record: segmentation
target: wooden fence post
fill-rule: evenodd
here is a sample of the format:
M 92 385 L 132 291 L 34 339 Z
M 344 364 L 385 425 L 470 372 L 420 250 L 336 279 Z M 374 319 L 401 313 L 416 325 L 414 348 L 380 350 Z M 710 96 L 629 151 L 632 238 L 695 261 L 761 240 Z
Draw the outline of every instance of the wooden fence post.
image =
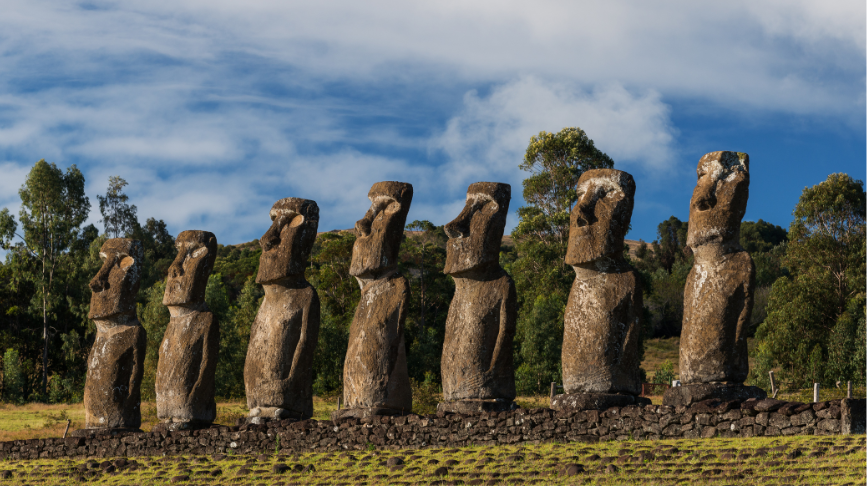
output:
M 770 383 L 771 384 L 772 398 L 775 398 L 777 395 L 777 390 L 774 375 L 774 371 L 769 371 Z
M 852 398 L 852 383 L 851 381 L 847 381 L 847 398 Z
M 551 382 L 550 387 L 550 398 L 549 396 L 550 402 L 548 402 L 552 404 L 556 389 L 556 384 L 555 382 Z
M 814 383 L 813 396 L 813 403 L 817 403 L 819 400 L 819 394 L 820 384 L 818 383 Z
M 337 410 L 340 410 L 341 408 L 341 398 L 339 395 L 337 398 Z

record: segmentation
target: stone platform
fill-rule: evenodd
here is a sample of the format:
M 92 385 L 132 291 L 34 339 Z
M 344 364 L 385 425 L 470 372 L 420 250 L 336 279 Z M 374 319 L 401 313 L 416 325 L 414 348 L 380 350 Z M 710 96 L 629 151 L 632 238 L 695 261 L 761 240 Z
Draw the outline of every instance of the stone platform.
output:
M 515 410 L 520 408 L 514 401 L 508 400 L 457 400 L 457 401 L 437 403 L 437 413 L 476 414 L 486 412 L 503 412 Z
M 664 392 L 663 401 L 664 405 L 673 407 L 688 406 L 701 401 L 713 399 L 725 401 L 744 401 L 748 399 L 762 399 L 767 398 L 767 393 L 761 388 L 739 384 L 711 383 L 702 383 L 700 384 L 689 384 L 670 388 Z
M 643 406 L 652 404 L 650 400 L 644 397 L 640 397 L 624 394 L 590 393 L 577 393 L 573 394 L 565 394 L 555 395 L 551 402 L 551 409 L 562 411 L 601 410 L 605 410 L 612 407 L 623 407 L 633 405 Z
M 338 421 L 292 420 L 270 421 L 266 424 L 229 427 L 217 426 L 203 430 L 100 435 L 89 438 L 76 437 L 21 440 L 0 442 L 0 460 L 16 460 L 27 459 L 222 454 L 258 455 L 263 453 L 272 454 L 278 445 L 281 451 L 302 453 L 309 452 L 415 449 L 430 447 L 453 447 L 556 442 L 594 442 L 618 440 L 698 439 L 715 437 L 742 438 L 761 436 L 865 434 L 866 399 L 848 399 L 808 404 L 770 399 L 758 400 L 751 399 L 743 402 L 708 400 L 685 407 L 671 407 L 658 405 L 613 407 L 606 410 L 556 411 L 549 409 L 519 409 L 507 412 L 491 412 L 469 415 L 447 413 L 442 415 L 372 416 L 364 419 L 346 418 Z

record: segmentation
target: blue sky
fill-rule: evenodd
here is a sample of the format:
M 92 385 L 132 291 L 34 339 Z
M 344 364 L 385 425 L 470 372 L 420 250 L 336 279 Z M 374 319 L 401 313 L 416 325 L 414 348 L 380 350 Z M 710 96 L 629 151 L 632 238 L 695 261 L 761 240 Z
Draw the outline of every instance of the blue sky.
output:
M 751 194 L 746 218 L 787 226 L 801 190 L 838 171 L 865 180 L 865 6 L 863 1 L 595 2 L 351 2 L 291 2 L 151 1 L 139 7 L 117 2 L 59 2 L 6 0 L 0 22 L 0 205 L 18 213 L 18 190 L 32 164 L 42 157 L 63 167 L 76 163 L 84 172 L 93 206 L 91 221 L 101 228 L 95 196 L 105 191 L 109 175 L 121 175 L 141 218 L 165 219 L 173 235 L 187 229 L 211 230 L 225 245 L 258 239 L 269 225 L 268 208 L 280 197 L 305 197 L 320 205 L 320 231 L 352 227 L 370 205 L 365 197 L 372 182 L 398 180 L 413 183 L 415 195 L 409 217 L 445 224 L 460 212 L 468 184 L 478 181 L 508 182 L 514 186 L 509 228 L 517 224 L 516 209 L 522 205 L 520 160 L 532 134 L 578 125 L 615 161 L 615 167 L 633 174 L 638 185 L 630 239 L 654 240 L 658 223 L 673 215 L 686 220 L 699 157 L 715 149 L 748 152 L 751 158 Z

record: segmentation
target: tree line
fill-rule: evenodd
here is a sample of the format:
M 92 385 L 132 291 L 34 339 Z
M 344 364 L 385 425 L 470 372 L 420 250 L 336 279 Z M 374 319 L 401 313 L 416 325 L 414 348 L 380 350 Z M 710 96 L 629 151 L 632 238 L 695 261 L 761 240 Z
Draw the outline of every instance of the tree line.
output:
M 126 237 L 141 240 L 146 254 L 136 311 L 148 337 L 142 399 L 153 399 L 158 349 L 170 317 L 162 303 L 167 269 L 175 256 L 174 239 L 161 219 L 149 218 L 142 224 L 124 189 L 127 184 L 120 176 L 111 177 L 105 194 L 97 196 L 104 230 L 84 224 L 91 206 L 84 194 L 84 177 L 74 165 L 64 171 L 43 159 L 35 164 L 19 192 L 23 206 L 17 219 L 6 209 L 0 210 L 0 244 L 8 252 L 0 267 L 0 351 L 0 396 L 5 401 L 69 402 L 82 400 L 87 355 L 96 333 L 93 322 L 87 319 L 90 297 L 88 283 L 100 268 L 99 248 L 108 237 Z M 782 379 L 797 387 L 814 381 L 865 380 L 865 197 L 863 182 L 842 174 L 831 174 L 827 180 L 803 191 L 788 231 L 763 220 L 741 223 L 741 243 L 751 254 L 756 266 L 756 291 L 750 332 L 755 335 L 751 383 L 767 387 L 767 371 L 774 369 Z M 520 304 L 514 350 L 517 392 L 523 395 L 546 393 L 548 382 L 560 382 L 564 308 L 575 273 L 564 261 L 568 239 L 569 215 L 576 200 L 575 185 L 584 170 L 613 167 L 614 162 L 579 128 L 566 128 L 557 133 L 542 132 L 532 138 L 520 167 L 529 173 L 522 185 L 525 205 L 517 210 L 519 222 L 500 252 L 500 264 L 514 279 Z M 411 298 L 405 332 L 408 366 L 415 395 L 429 395 L 438 391 L 445 321 L 454 291 L 453 278 L 443 274 L 446 237 L 442 227 L 425 220 L 409 223 L 400 249 L 399 270 L 411 281 Z M 339 394 L 349 329 L 361 290 L 349 270 L 355 234 L 350 231 L 332 231 L 318 235 L 305 274 L 321 300 L 321 329 L 314 361 L 314 392 L 322 397 Z M 250 329 L 264 295 L 261 285 L 255 283 L 261 249 L 256 241 L 238 245 L 220 245 L 205 299 L 220 322 L 221 336 L 216 395 L 226 398 L 244 397 L 243 369 Z M 644 290 L 644 338 L 679 336 L 683 310 L 683 289 L 694 258 L 685 243 L 688 223 L 672 217 L 658 225 L 657 240 L 641 244 L 627 258 L 640 274 Z M 671 369 L 653 370 L 669 377 Z

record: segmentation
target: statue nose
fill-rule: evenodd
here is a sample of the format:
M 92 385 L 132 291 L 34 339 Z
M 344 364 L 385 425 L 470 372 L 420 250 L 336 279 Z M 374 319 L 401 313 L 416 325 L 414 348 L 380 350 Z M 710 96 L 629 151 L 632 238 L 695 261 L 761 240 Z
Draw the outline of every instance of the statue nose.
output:
M 100 269 L 96 276 L 90 281 L 89 286 L 92 292 L 98 293 L 107 290 L 110 286 L 108 280 L 108 278 L 113 261 L 106 261 Z
M 595 214 L 595 205 L 592 201 L 580 200 L 576 205 L 575 209 L 572 214 L 575 214 L 575 227 L 581 227 L 591 225 L 597 221 Z
M 693 206 L 700 211 L 706 211 L 712 208 L 716 205 L 717 200 L 715 196 L 715 189 L 714 184 L 703 184 L 705 185 L 700 185 L 696 188 L 696 192 L 694 197 Z
M 260 244 L 263 250 L 263 251 L 267 251 L 280 244 L 279 231 L 279 224 L 276 220 L 266 233 L 262 237 L 260 240 Z

